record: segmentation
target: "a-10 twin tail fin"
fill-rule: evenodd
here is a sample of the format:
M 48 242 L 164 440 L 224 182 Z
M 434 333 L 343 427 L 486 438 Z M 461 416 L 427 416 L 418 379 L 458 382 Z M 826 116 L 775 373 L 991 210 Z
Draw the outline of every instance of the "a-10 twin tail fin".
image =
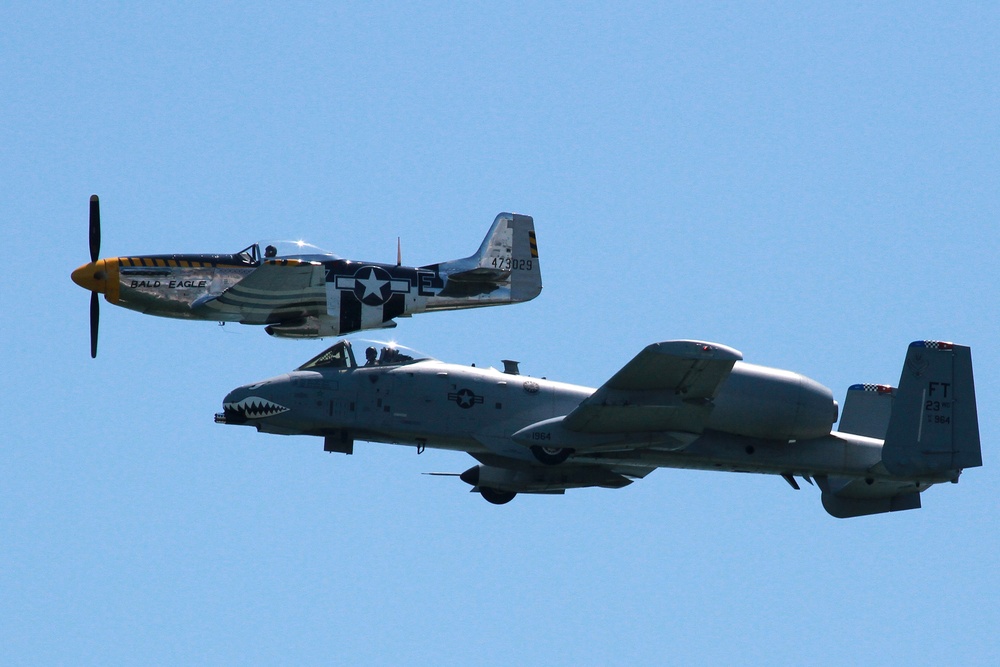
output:
M 938 475 L 982 465 L 981 448 L 970 347 L 948 343 L 918 340 L 909 346 L 889 422 L 883 449 L 883 463 L 890 473 L 900 476 Z
M 937 341 L 916 341 L 908 348 L 898 388 L 885 385 L 855 385 L 848 391 L 838 431 L 881 440 L 881 474 L 863 478 L 833 476 L 816 478 L 823 491 L 823 505 L 832 515 L 843 518 L 920 508 L 920 493 L 933 483 L 957 481 L 962 469 L 983 465 L 970 349 L 965 346 Z

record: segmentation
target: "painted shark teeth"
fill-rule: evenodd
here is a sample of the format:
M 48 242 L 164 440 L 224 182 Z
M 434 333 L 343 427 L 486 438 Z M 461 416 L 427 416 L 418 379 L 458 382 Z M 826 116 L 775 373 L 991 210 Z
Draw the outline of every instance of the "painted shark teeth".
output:
M 269 417 L 289 411 L 289 409 L 281 405 L 260 397 L 255 396 L 251 396 L 234 403 L 228 403 L 224 404 L 224 410 L 235 412 L 242 415 L 248 419 L 257 419 Z

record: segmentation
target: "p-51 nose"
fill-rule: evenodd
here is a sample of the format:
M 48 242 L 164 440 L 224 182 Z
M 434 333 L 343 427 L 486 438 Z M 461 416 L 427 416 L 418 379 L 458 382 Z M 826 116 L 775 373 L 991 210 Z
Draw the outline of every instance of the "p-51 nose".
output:
M 105 260 L 99 260 L 96 262 L 92 262 L 82 265 L 72 272 L 71 277 L 74 282 L 85 289 L 100 293 L 105 293 L 107 288 L 107 276 Z
M 116 303 L 118 299 L 118 259 L 101 259 L 80 266 L 72 272 L 71 277 L 73 281 L 84 289 L 97 293 L 104 294 L 107 300 L 112 303 Z

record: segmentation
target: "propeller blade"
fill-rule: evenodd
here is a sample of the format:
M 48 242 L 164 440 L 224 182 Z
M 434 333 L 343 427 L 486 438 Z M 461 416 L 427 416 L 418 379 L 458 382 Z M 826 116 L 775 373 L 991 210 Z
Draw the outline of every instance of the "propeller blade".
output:
M 91 350 L 91 357 L 96 359 L 97 351 L 98 332 L 99 320 L 99 297 L 97 292 L 92 292 L 90 307 Z
M 95 194 L 90 197 L 90 217 L 89 234 L 91 261 L 96 262 L 99 256 L 101 239 L 100 220 L 99 201 L 98 196 Z

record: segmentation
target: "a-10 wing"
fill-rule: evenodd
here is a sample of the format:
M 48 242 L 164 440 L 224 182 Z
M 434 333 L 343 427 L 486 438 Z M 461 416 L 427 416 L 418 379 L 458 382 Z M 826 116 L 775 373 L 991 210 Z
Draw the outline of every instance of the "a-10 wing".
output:
M 478 457 L 485 464 L 465 473 L 462 479 L 481 489 L 486 488 L 505 493 L 560 493 L 566 489 L 587 486 L 620 487 L 645 476 L 655 468 L 648 464 L 629 465 L 623 461 L 565 460 L 571 451 L 583 455 L 653 446 L 675 449 L 688 445 L 702 433 L 713 407 L 712 400 L 742 355 L 737 350 L 713 343 L 680 340 L 663 342 L 648 346 L 566 416 L 549 419 L 528 426 L 510 436 L 513 441 L 529 449 L 540 462 L 561 465 L 529 466 L 514 459 L 526 457 L 492 448 L 500 456 Z M 514 496 L 483 494 L 490 502 L 505 502 Z
M 670 432 L 701 434 L 712 408 L 711 400 L 742 354 L 733 348 L 713 343 L 682 340 L 663 342 L 649 345 L 563 419 L 562 426 L 572 432 L 591 434 Z

